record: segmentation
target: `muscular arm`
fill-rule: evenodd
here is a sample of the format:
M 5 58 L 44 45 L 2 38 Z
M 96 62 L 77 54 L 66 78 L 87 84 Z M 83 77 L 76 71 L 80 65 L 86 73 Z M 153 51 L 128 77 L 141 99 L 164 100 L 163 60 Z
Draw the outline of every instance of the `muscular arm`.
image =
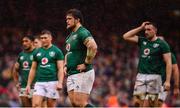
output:
M 61 60 L 58 60 L 57 63 L 58 73 L 58 77 L 59 83 L 61 83 L 62 85 L 64 78 L 64 74 L 63 69 L 64 63 L 63 62 L 65 61 Z
M 127 41 L 132 42 L 138 43 L 138 36 L 136 34 L 142 30 L 142 27 L 138 27 L 136 28 L 131 30 L 127 32 L 123 35 L 123 39 Z
M 172 70 L 172 64 L 171 57 L 171 53 L 165 53 L 164 55 L 163 53 L 163 57 L 166 65 L 166 82 L 164 83 L 169 83 L 170 85 L 170 81 Z
M 86 56 L 85 63 L 90 64 L 92 64 L 94 58 L 97 52 L 97 45 L 95 41 L 92 37 L 89 37 L 85 39 L 84 44 L 87 48 L 87 55 Z
M 149 23 L 148 21 L 144 22 L 143 22 L 141 26 L 138 27 L 127 32 L 123 35 L 123 39 L 130 42 L 138 43 L 138 36 L 136 34 L 144 29 L 145 25 Z
M 177 64 L 173 64 L 172 67 L 173 77 L 175 84 L 174 83 L 174 88 L 178 88 L 179 90 L 179 72 L 178 65 Z
M 16 62 L 13 67 L 13 78 L 16 84 L 18 84 L 19 79 L 19 75 L 18 70 L 19 72 L 19 64 L 20 63 Z
M 37 62 L 33 61 L 32 64 L 29 74 L 28 79 L 27 86 L 30 86 L 32 83 L 34 79 L 36 71 L 37 66 Z

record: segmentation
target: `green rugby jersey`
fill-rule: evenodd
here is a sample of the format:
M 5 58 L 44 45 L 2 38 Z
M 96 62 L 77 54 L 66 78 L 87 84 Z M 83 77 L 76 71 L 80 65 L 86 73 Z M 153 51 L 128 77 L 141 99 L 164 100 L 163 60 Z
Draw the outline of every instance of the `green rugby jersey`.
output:
M 37 68 L 36 72 L 37 78 L 37 82 L 41 82 L 56 81 L 58 80 L 57 73 L 58 75 L 57 61 L 59 60 L 63 60 L 64 58 L 64 56 L 62 52 L 59 48 L 54 45 L 53 44 L 50 48 L 46 49 L 42 47 L 38 49 L 36 53 L 34 55 L 34 59 L 33 61 L 37 62 Z
M 168 43 L 163 40 L 162 40 L 158 38 L 154 41 L 150 41 L 147 39 L 143 37 L 139 37 L 138 43 L 139 49 L 140 47 L 139 53 L 139 57 L 138 72 L 144 74 L 157 74 L 161 75 L 166 72 L 166 67 L 165 63 L 163 59 L 163 54 L 171 52 L 170 51 L 170 49 Z
M 33 59 L 33 55 L 36 51 L 37 49 L 32 50 L 34 51 L 28 52 L 23 51 L 19 54 L 17 62 L 19 63 L 19 67 L 20 73 L 19 73 L 20 75 L 19 78 L 20 76 L 19 80 L 20 78 L 21 88 L 25 88 L 27 84 L 28 78 L 28 77 L 32 63 Z M 36 77 L 33 82 L 34 84 L 36 80 Z
M 177 61 L 175 56 L 174 53 L 171 53 L 172 64 L 177 64 Z
M 82 43 L 84 42 L 86 38 L 93 38 L 90 32 L 85 28 L 81 26 L 81 28 L 80 26 L 76 32 L 71 32 L 71 33 L 66 39 L 66 46 L 67 54 L 66 52 L 67 60 L 67 71 L 68 75 L 70 75 L 80 73 L 77 69 L 76 71 L 77 65 L 85 63 L 85 59 L 87 54 L 87 47 Z M 91 70 L 93 67 L 91 63 L 89 66 L 88 64 L 86 71 Z

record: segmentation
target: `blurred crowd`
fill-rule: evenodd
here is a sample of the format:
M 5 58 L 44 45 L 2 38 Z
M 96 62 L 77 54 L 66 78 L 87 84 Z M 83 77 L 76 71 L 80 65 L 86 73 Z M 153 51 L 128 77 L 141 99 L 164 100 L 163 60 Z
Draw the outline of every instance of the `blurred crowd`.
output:
M 132 105 L 132 96 L 135 77 L 137 73 L 138 55 L 138 48 L 136 45 L 125 42 L 122 38 L 122 34 L 136 26 L 140 25 L 142 21 L 150 19 L 156 22 L 159 26 L 159 35 L 163 35 L 176 54 L 178 65 L 180 64 L 180 48 L 179 44 L 180 40 L 180 32 L 178 29 L 180 26 L 180 11 L 174 7 L 179 7 L 177 3 L 172 4 L 169 0 L 163 0 L 164 4 L 157 0 L 153 0 L 150 2 L 141 0 L 137 3 L 133 0 L 104 0 L 103 2 L 99 0 L 91 0 L 87 1 L 79 0 L 75 1 L 71 0 L 64 2 L 56 0 L 51 1 L 45 0 L 40 4 L 38 0 L 30 0 L 27 7 L 25 2 L 17 2 L 13 0 L 3 1 L 0 1 L 0 16 L 1 14 L 0 22 L 2 22 L 0 26 L 0 106 L 21 106 L 18 95 L 18 92 L 12 79 L 12 67 L 16 60 L 19 52 L 22 50 L 21 42 L 21 38 L 26 35 L 38 35 L 39 31 L 45 28 L 53 32 L 53 43 L 63 50 L 65 54 L 64 44 L 67 33 L 65 29 L 64 12 L 68 9 L 74 7 L 79 8 L 83 13 L 85 17 L 85 26 L 90 30 L 98 44 L 98 53 L 94 61 L 94 66 L 96 74 L 96 78 L 90 99 L 90 102 L 96 106 L 116 107 L 120 106 L 125 107 Z M 66 85 L 60 93 L 60 98 L 57 106 L 71 106 L 68 97 L 67 99 Z M 180 97 L 174 98 L 171 91 L 166 102 L 166 106 L 180 106 Z M 7 10 L 2 10 L 6 7 L 7 6 Z M 141 36 L 144 33 L 140 33 Z

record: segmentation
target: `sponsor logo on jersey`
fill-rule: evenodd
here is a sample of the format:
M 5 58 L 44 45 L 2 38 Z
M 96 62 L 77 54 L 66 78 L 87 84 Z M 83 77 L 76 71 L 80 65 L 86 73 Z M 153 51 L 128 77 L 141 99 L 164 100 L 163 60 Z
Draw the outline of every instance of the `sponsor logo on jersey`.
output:
M 154 49 L 155 48 L 159 47 L 159 44 L 155 43 L 153 45 Z
M 148 48 L 144 49 L 144 55 L 146 55 L 146 56 L 150 54 L 150 50 L 151 49 Z
M 143 45 L 147 45 L 147 42 L 143 41 Z
M 23 64 L 23 68 L 28 68 L 29 67 L 29 63 L 26 61 L 24 61 Z
M 55 55 L 55 53 L 56 52 L 53 51 L 49 52 L 49 55 L 52 57 L 56 56 Z
M 23 60 L 24 58 L 24 56 L 22 56 L 21 55 L 20 60 Z
M 41 61 L 42 63 L 44 65 L 48 63 L 48 59 L 44 57 L 44 59 L 43 57 Z
M 69 51 L 70 51 L 70 44 L 68 44 L 70 43 L 66 44 L 66 50 Z
M 37 53 L 37 56 L 41 56 L 41 53 Z

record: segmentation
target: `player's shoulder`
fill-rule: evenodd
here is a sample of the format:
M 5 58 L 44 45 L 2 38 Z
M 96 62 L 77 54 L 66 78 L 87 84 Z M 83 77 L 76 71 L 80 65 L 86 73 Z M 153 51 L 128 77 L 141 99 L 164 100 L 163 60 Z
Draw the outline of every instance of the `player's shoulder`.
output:
M 52 48 L 55 49 L 59 49 L 56 45 L 52 44 Z
M 17 55 L 23 55 L 24 53 L 24 51 L 22 51 Z
M 53 44 L 52 46 L 53 50 L 60 52 L 59 51 L 61 52 L 61 49 L 57 47 L 57 46 Z
M 63 55 L 63 54 L 62 50 L 55 45 L 51 46 L 54 48 L 48 53 L 51 55 L 55 54 L 56 55 Z
M 23 51 L 22 51 L 18 54 L 19 58 L 20 56 L 24 56 L 26 53 Z
M 87 32 L 89 32 L 89 30 L 83 26 L 81 26 L 80 30 Z
M 157 38 L 157 42 L 161 45 L 169 45 L 166 41 L 159 38 Z
M 36 48 L 34 49 L 32 54 L 33 54 L 34 57 L 42 56 L 40 55 L 44 52 L 42 51 L 43 49 L 41 46 L 40 48 Z
M 18 55 L 18 61 L 21 57 L 22 59 L 23 53 L 23 51 L 21 51 Z
M 82 35 L 86 34 L 90 34 L 90 31 L 84 27 L 82 26 L 81 26 L 78 31 L 78 34 L 81 34 L 79 35 L 84 34 Z
M 23 51 L 22 51 L 18 54 L 18 59 L 17 60 L 19 63 L 19 60 L 24 60 L 26 56 L 26 53 Z

